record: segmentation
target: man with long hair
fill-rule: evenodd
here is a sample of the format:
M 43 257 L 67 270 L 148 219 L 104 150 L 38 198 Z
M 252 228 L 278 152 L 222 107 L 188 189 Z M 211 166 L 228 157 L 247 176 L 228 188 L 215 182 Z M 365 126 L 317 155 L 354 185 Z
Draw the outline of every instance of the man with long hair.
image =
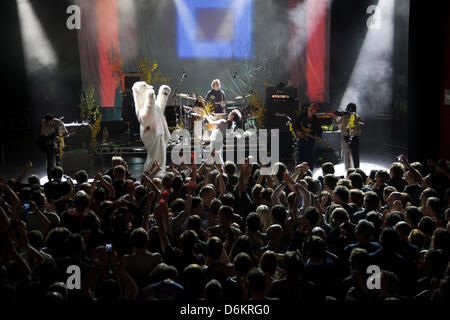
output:
M 335 122 L 341 130 L 341 143 L 344 154 L 344 159 L 345 169 L 352 168 L 359 168 L 360 163 L 359 158 L 359 135 L 361 134 L 361 130 L 360 125 L 366 123 L 356 114 L 356 105 L 353 103 L 349 103 L 346 108 L 345 112 L 341 112 L 335 113 L 339 116 L 336 120 L 334 112 L 332 115 Z
M 214 109 L 213 109 L 215 113 L 225 113 L 225 107 L 223 103 L 219 103 L 225 101 L 225 94 L 223 90 L 221 88 L 221 83 L 219 79 L 214 79 L 211 84 L 211 90 L 209 90 L 206 96 L 205 100 L 209 103 L 213 103 L 214 105 Z

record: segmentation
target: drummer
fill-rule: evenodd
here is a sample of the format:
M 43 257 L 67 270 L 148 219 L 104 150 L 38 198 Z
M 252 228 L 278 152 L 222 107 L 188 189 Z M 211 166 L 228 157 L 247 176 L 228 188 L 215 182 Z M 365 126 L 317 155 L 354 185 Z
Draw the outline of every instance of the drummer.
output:
M 235 130 L 238 129 L 242 118 L 240 111 L 234 108 L 228 115 L 227 119 L 223 119 L 213 120 L 211 116 L 207 116 L 206 118 L 208 122 L 215 125 L 216 127 L 212 132 L 210 138 L 210 150 L 215 149 L 215 151 L 218 156 L 220 165 L 223 165 L 223 157 L 222 153 L 223 145 L 223 139 L 228 135 L 234 134 Z
M 236 109 L 234 109 L 228 114 L 227 119 L 223 119 L 213 120 L 212 117 L 206 117 L 209 123 L 214 124 L 216 127 L 215 132 L 216 130 L 221 132 L 224 138 L 227 132 L 227 129 L 230 129 L 229 133 L 233 133 L 236 129 L 240 128 L 241 121 L 242 117 L 240 111 Z M 214 140 L 212 134 L 211 136 L 211 140 Z
M 205 99 L 207 103 L 211 103 L 211 101 L 214 105 L 214 113 L 225 113 L 225 103 L 219 103 L 225 101 L 225 94 L 224 92 L 221 88 L 221 84 L 219 79 L 214 79 L 211 84 L 211 90 L 209 90 L 207 94 Z

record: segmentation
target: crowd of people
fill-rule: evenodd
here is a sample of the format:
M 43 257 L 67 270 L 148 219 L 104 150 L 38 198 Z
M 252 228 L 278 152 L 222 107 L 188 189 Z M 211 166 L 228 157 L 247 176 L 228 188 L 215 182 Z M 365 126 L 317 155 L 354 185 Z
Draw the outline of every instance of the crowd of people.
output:
M 0 300 L 70 301 L 77 300 L 141 300 L 156 299 L 234 301 L 257 300 L 354 300 L 361 301 L 398 300 L 446 301 L 450 300 L 450 212 L 450 161 L 410 163 L 402 156 L 389 169 L 367 172 L 360 169 L 348 169 L 345 176 L 336 176 L 333 163 L 322 164 L 320 178 L 314 179 L 307 163 L 300 164 L 290 172 L 282 162 L 274 165 L 273 175 L 262 175 L 260 165 L 248 158 L 245 164 L 237 165 L 227 160 L 222 167 L 213 163 L 169 165 L 160 176 L 161 167 L 155 161 L 150 169 L 137 178 L 129 174 L 126 161 L 116 155 L 108 172 L 90 178 L 84 169 L 66 179 L 62 167 L 52 168 L 50 181 L 41 186 L 38 175 L 26 175 L 31 166 L 29 162 L 19 178 L 0 179 Z M 72 270 L 80 270 L 78 283 Z

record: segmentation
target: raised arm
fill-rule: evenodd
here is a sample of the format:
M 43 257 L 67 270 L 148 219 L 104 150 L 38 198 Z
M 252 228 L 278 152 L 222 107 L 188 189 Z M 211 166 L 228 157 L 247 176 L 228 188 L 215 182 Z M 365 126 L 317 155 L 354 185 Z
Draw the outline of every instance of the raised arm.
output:
M 217 178 L 218 180 L 219 187 L 219 191 L 220 195 L 224 195 L 226 192 L 226 187 L 223 178 L 223 172 L 222 167 L 221 165 L 217 166 L 217 164 L 215 164 L 215 168 L 218 170 L 219 174 Z
M 166 107 L 167 103 L 167 102 L 171 92 L 171 88 L 170 87 L 166 85 L 162 85 L 159 89 L 157 98 L 156 99 L 156 103 L 160 108 L 163 113 Z
M 22 183 L 22 182 L 24 179 L 29 170 L 32 168 L 32 164 L 31 160 L 28 160 L 25 166 L 25 167 L 19 176 L 16 180 L 17 183 Z
M 280 195 L 284 189 L 285 185 L 285 183 L 284 181 L 278 185 L 272 194 L 271 203 L 272 201 L 272 206 L 279 204 L 281 204 L 279 199 Z
M 158 226 L 158 232 L 160 240 L 162 252 L 164 253 L 166 249 L 167 245 L 171 244 L 170 243 L 167 234 L 168 230 L 165 230 L 164 224 L 164 219 L 168 218 L 167 209 L 168 211 L 167 203 L 160 203 L 155 209 L 155 211 L 154 216 Z
M 302 195 L 302 207 L 305 208 L 311 206 L 312 203 L 311 198 L 311 193 L 305 188 L 304 184 L 306 184 L 306 181 L 303 180 L 299 183 L 295 185 L 297 191 Z
M 422 185 L 423 182 L 423 178 L 419 171 L 414 168 L 410 165 L 408 161 L 404 155 L 400 155 L 399 157 L 399 161 L 407 168 L 407 170 L 411 171 L 412 173 Z
M 149 228 L 149 218 L 151 213 L 151 209 L 153 204 L 155 195 L 154 192 L 151 192 L 147 194 L 146 204 L 144 213 L 143 218 L 143 227 L 147 232 Z
M 31 200 L 30 202 L 30 206 L 31 208 L 37 215 L 41 221 L 42 223 L 41 229 L 40 230 L 44 236 L 46 235 L 49 229 L 51 224 L 49 220 L 42 212 L 38 207 L 35 202 Z

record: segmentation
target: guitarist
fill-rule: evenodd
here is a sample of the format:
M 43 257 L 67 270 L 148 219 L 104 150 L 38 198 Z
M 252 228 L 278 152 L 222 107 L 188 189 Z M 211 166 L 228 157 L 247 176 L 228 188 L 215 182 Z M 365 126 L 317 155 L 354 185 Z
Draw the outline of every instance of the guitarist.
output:
M 316 142 L 314 138 L 306 136 L 309 135 L 315 137 L 321 138 L 322 134 L 322 129 L 319 121 L 316 115 L 315 115 L 319 108 L 319 107 L 316 103 L 312 103 L 297 118 L 294 123 L 294 129 L 298 138 L 298 159 L 297 159 L 299 163 L 307 162 L 312 172 L 316 161 L 316 156 L 315 152 L 316 148 Z
M 58 140 L 57 139 L 59 134 L 64 136 L 68 134 L 68 132 L 63 123 L 61 119 L 55 118 L 52 114 L 47 114 L 41 122 L 40 127 L 40 134 L 38 140 L 38 146 L 40 150 L 46 153 L 47 165 L 46 164 L 47 171 L 47 175 L 50 182 L 51 179 L 51 169 L 57 165 Z
M 221 88 L 221 84 L 219 79 L 214 79 L 211 84 L 211 88 L 212 89 L 207 92 L 205 100 L 209 103 L 213 102 L 214 106 L 214 113 L 225 113 L 225 104 L 219 102 L 224 102 L 225 100 L 225 94 L 223 90 Z

